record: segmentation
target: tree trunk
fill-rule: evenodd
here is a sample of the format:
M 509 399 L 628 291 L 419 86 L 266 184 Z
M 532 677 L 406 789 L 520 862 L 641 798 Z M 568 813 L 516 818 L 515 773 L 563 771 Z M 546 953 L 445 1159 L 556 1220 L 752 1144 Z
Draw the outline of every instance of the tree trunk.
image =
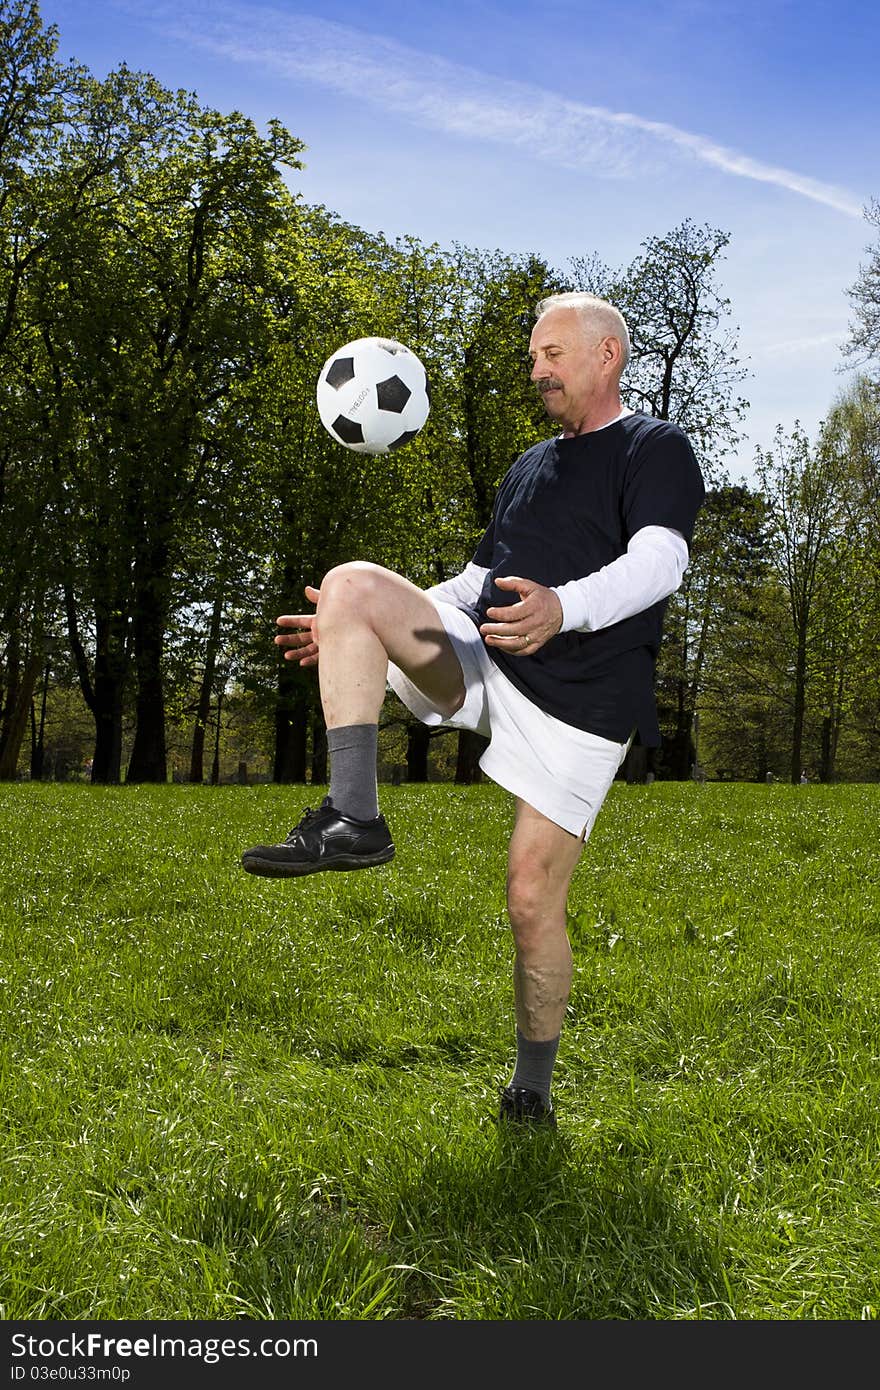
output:
M 766 726 L 765 722 L 762 718 L 759 726 L 757 748 L 757 766 L 756 770 L 757 780 L 761 783 L 766 783 L 769 770 L 769 763 Z
M 428 726 L 421 723 L 411 723 L 407 729 L 407 782 L 420 783 L 428 782 L 428 753 L 430 738 L 430 730 Z
M 202 784 L 204 780 L 204 759 L 206 724 L 210 714 L 210 688 L 208 684 L 206 671 L 200 690 L 192 736 L 189 778 L 190 783 Z M 208 702 L 203 701 L 206 685 L 208 689 Z
M 222 721 L 223 690 L 218 693 L 215 729 L 214 748 L 210 784 L 217 787 L 220 783 L 220 744 Z
M 806 634 L 802 632 L 799 636 L 796 660 L 794 698 L 791 769 L 791 780 L 794 785 L 799 784 L 803 767 L 802 758 L 803 736 L 806 702 Z
M 6 652 L 5 689 L 3 701 L 0 705 L 0 763 L 4 759 L 6 747 L 10 740 L 12 725 L 17 704 L 21 680 L 21 666 L 22 660 L 20 638 L 17 618 L 15 618 L 10 629 Z
M 167 761 L 165 731 L 164 683 L 162 669 L 167 611 L 168 548 L 160 541 L 149 547 L 138 563 L 139 572 L 136 579 L 134 634 L 134 654 L 137 677 L 136 719 L 135 734 L 127 772 L 127 781 L 132 783 L 167 782 Z
M 306 774 L 307 727 L 303 713 L 279 708 L 276 712 L 275 727 L 276 725 L 275 754 L 273 769 L 273 781 L 280 784 L 305 783 Z
M 36 652 L 30 656 L 25 664 L 24 671 L 15 694 L 15 702 L 7 714 L 7 718 L 2 755 L 0 755 L 0 781 L 9 781 L 15 779 L 19 756 L 27 727 L 28 719 L 34 692 L 43 664 L 42 652 Z
M 96 621 L 96 648 L 94 686 L 86 696 L 95 721 L 95 744 L 93 752 L 91 782 L 98 784 L 119 784 L 122 772 L 122 728 L 125 694 L 127 658 L 125 651 L 127 633 L 125 621 L 115 617 L 98 617 Z M 81 675 L 81 686 L 86 694 Z
M 165 734 L 164 686 L 161 666 L 164 638 L 163 616 L 156 608 L 149 612 L 139 609 L 135 624 L 135 657 L 138 681 L 135 735 L 127 771 L 127 781 L 131 783 L 167 782 L 167 764 Z
M 284 784 L 306 782 L 307 751 L 307 740 L 309 716 L 309 695 L 300 672 L 291 668 L 290 664 L 282 661 L 279 668 L 278 689 L 275 717 L 275 747 L 273 771 L 273 782 Z
M 93 711 L 95 722 L 95 741 L 92 761 L 91 782 L 97 784 L 118 784 L 121 778 L 122 764 L 122 742 L 123 686 L 121 681 L 96 675 Z
M 831 783 L 835 780 L 837 751 L 843 720 L 843 708 L 845 685 L 844 672 L 841 668 L 837 676 L 835 692 L 830 704 L 830 713 L 823 718 L 820 779 L 824 783 Z
M 830 783 L 833 778 L 833 760 L 832 745 L 833 723 L 831 716 L 824 716 L 822 723 L 821 742 L 820 779 L 821 783 Z
M 482 782 L 482 772 L 479 766 L 479 760 L 489 743 L 489 739 L 478 733 L 468 730 L 460 730 L 458 734 L 455 783 L 469 785 Z
M 648 750 L 644 745 L 633 743 L 627 753 L 623 764 L 624 777 L 627 784 L 642 784 L 646 782 L 648 769 Z
M 690 779 L 694 756 L 692 737 L 692 711 L 688 708 L 686 700 L 686 685 L 684 679 L 680 678 L 677 683 L 677 697 L 676 730 L 674 744 L 676 751 L 676 775 L 679 780 L 686 780 Z
M 103 606 L 95 612 L 95 649 L 94 684 L 90 675 L 87 656 L 80 635 L 77 607 L 72 587 L 65 582 L 64 593 L 68 637 L 82 695 L 95 721 L 95 742 L 92 761 L 91 782 L 105 784 L 118 784 L 121 776 L 122 748 L 122 722 L 128 670 L 128 624 L 123 603 Z
M 32 781 L 39 781 L 43 779 L 45 747 L 45 728 L 49 682 L 51 669 L 49 661 L 44 665 L 40 703 L 40 716 L 37 722 L 35 703 L 31 701 L 31 725 L 32 729 L 30 775 Z
M 206 645 L 204 666 L 197 705 L 192 738 L 189 782 L 202 784 L 204 776 L 204 753 L 206 728 L 210 716 L 211 698 L 216 672 L 216 660 L 219 647 L 223 604 L 223 595 L 218 595 L 214 602 Z

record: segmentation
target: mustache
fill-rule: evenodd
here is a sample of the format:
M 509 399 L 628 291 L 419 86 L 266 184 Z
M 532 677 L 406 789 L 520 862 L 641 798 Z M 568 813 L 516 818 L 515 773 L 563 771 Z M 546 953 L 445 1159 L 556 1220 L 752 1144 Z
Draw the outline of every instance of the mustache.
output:
M 557 378 L 550 377 L 539 380 L 536 384 L 538 391 L 543 394 L 550 389 L 562 389 L 562 382 Z

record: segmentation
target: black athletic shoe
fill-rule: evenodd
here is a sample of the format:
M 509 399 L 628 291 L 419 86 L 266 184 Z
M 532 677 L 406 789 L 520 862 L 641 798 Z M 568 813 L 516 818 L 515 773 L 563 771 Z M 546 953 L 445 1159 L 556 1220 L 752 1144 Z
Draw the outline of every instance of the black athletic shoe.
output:
M 522 1087 L 507 1086 L 502 1089 L 499 1113 L 499 1123 L 512 1122 L 548 1126 L 555 1129 L 557 1125 L 556 1115 L 552 1105 L 545 1103 L 540 1094 L 532 1090 Z
M 372 820 L 360 821 L 341 814 L 327 796 L 316 811 L 306 808 L 300 821 L 283 843 L 272 845 L 259 845 L 244 852 L 241 860 L 243 868 L 249 873 L 271 877 L 295 877 L 323 871 L 362 869 L 386 863 L 394 857 L 395 847 L 385 820 L 381 814 Z

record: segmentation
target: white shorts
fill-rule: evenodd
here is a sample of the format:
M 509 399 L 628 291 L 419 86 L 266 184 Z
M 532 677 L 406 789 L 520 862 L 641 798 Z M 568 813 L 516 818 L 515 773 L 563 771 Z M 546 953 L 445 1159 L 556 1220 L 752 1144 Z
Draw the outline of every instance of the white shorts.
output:
M 492 780 L 573 835 L 586 839 L 632 740 L 620 743 L 580 730 L 544 712 L 518 690 L 492 661 L 476 624 L 463 610 L 431 596 L 462 667 L 466 694 L 462 707 L 452 716 L 444 717 L 425 694 L 395 665 L 389 662 L 388 684 L 411 712 L 424 724 L 476 731 L 492 740 L 480 759 L 480 767 Z

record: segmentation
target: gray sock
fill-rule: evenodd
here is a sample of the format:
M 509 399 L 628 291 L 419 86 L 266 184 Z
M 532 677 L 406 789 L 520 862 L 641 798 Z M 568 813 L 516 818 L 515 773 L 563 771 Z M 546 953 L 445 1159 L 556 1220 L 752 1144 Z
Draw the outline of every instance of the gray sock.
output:
M 357 820 L 369 820 L 378 816 L 377 779 L 376 766 L 377 756 L 378 724 L 357 724 L 327 729 L 327 743 L 331 767 L 329 795 L 335 808 L 343 814 Z
M 510 1085 L 529 1089 L 538 1093 L 547 1105 L 550 1100 L 551 1079 L 561 1035 L 546 1041 L 535 1041 L 527 1039 L 517 1026 L 516 1032 L 517 1048 L 516 1066 Z

